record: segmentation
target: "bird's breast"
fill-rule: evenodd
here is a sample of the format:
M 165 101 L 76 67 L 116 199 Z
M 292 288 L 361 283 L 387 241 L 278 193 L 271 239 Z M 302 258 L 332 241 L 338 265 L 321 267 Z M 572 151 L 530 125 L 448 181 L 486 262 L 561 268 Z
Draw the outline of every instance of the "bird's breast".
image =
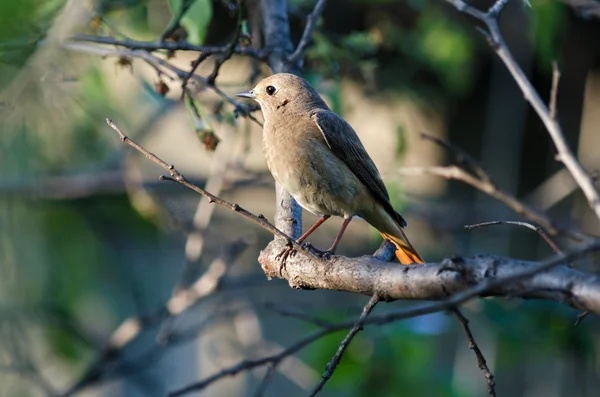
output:
M 263 149 L 269 169 L 277 182 L 281 184 L 296 200 L 302 207 L 317 215 L 335 215 L 340 216 L 356 214 L 356 196 L 363 194 L 364 186 L 352 172 L 328 147 L 318 128 L 310 119 L 305 123 L 281 123 L 274 125 L 266 122 L 263 133 Z

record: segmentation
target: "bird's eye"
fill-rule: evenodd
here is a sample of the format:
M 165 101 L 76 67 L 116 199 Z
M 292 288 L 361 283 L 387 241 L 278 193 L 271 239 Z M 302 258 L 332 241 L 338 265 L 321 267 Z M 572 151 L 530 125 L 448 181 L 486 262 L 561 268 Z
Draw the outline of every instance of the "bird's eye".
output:
M 266 87 L 266 93 L 270 96 L 274 95 L 275 91 L 276 93 L 276 88 L 273 86 L 270 85 Z

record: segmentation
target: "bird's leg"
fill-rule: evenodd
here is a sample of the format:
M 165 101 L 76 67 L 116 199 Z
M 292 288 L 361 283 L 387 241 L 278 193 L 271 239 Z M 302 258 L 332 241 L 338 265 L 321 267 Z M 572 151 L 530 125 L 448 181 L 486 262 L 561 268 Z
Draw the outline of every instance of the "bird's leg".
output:
M 320 219 L 310 228 L 297 240 L 297 243 L 301 243 L 311 234 L 320 226 L 327 220 L 330 218 L 330 215 L 322 215 Z
M 341 239 L 347 227 L 352 219 L 352 216 L 345 216 L 344 219 L 343 223 L 331 247 L 325 251 L 319 251 L 320 256 L 329 259 L 330 256 L 334 254 Z
M 292 245 L 293 244 L 288 243 L 284 249 L 276 256 L 276 259 L 281 259 L 280 276 L 282 271 L 285 267 L 285 263 L 287 259 L 290 255 L 295 255 L 295 250 Z M 328 219 L 330 218 L 330 215 L 323 215 L 320 219 L 301 236 L 296 242 L 300 244 L 311 234 Z

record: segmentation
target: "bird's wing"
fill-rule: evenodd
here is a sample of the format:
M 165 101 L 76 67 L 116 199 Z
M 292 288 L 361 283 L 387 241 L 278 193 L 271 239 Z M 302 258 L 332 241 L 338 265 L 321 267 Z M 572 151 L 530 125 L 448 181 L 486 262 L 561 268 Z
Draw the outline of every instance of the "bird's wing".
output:
M 370 190 L 375 198 L 383 205 L 387 212 L 397 220 L 400 226 L 405 227 L 407 224 L 403 217 L 398 214 L 393 208 L 390 203 L 389 195 L 377 168 L 365 149 L 353 128 L 342 118 L 330 110 L 315 110 L 311 116 L 321 132 L 327 144 L 334 154 L 344 162 L 350 169 Z

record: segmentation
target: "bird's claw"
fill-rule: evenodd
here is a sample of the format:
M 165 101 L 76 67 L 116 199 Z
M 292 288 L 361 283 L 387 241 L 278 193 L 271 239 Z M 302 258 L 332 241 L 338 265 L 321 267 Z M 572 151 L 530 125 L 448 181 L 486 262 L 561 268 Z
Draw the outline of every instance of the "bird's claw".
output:
M 316 248 L 311 244 L 307 242 L 303 244 L 303 247 L 307 249 L 312 253 L 322 259 L 329 260 L 334 253 L 333 251 L 329 250 L 322 251 Z
M 280 265 L 279 272 L 280 276 L 283 276 L 282 273 L 284 269 L 287 270 L 286 267 L 286 263 L 287 259 L 291 254 L 292 258 L 296 254 L 296 250 L 293 246 L 292 242 L 288 242 L 285 247 L 280 253 L 276 255 L 275 259 L 280 261 Z

